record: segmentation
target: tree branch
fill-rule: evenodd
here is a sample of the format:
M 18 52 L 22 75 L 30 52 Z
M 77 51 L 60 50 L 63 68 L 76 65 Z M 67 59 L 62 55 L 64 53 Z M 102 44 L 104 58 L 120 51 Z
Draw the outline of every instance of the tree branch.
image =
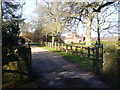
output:
M 103 4 L 96 9 L 94 7 L 93 10 L 95 12 L 101 12 L 101 9 L 104 8 L 104 7 L 114 3 L 116 2 L 105 2 L 107 3 Z

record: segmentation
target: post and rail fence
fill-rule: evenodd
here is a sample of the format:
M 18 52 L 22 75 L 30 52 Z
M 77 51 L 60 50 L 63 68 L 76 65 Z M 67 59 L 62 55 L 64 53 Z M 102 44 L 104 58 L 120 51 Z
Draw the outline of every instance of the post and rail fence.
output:
M 77 55 L 81 57 L 87 57 L 89 58 L 87 59 L 92 58 L 93 62 L 93 72 L 97 73 L 95 74 L 101 73 L 102 69 L 103 55 L 103 44 L 100 46 L 95 45 L 94 47 L 90 47 L 80 46 L 76 46 L 68 45 L 61 43 L 57 43 L 56 41 L 53 45 L 51 42 L 46 42 L 42 43 L 42 42 L 39 44 L 43 45 L 43 44 L 48 47 L 51 48 L 55 49 L 56 50 L 60 50 L 67 53 Z
M 55 42 L 53 45 L 51 42 L 46 42 L 46 43 L 45 45 L 50 48 L 57 49 L 55 50 L 60 50 L 67 53 L 77 55 L 81 57 L 87 57 L 89 61 L 90 60 L 92 59 L 93 60 L 92 64 L 93 62 L 93 68 L 92 66 L 93 70 L 93 71 L 96 75 L 100 74 L 98 75 L 106 75 L 107 77 L 105 70 L 105 69 L 109 69 L 107 68 L 108 66 L 110 70 L 111 67 L 109 67 L 108 63 L 105 62 L 109 62 L 110 63 L 111 61 L 109 57 L 110 56 L 109 54 L 108 58 L 106 58 L 108 53 L 105 52 L 107 52 L 106 49 L 106 45 L 105 43 L 103 48 L 103 44 L 99 45 L 94 45 L 90 47 L 86 47 L 81 45 L 82 46 L 78 46 L 68 45 L 63 43 L 59 43 Z M 115 61 L 116 64 L 117 62 L 117 67 L 116 65 L 117 71 L 114 73 L 117 73 L 117 79 L 120 84 L 120 49 L 117 49 L 117 53 L 118 55 L 114 57 L 117 57 L 117 60 L 113 60 Z M 114 52 L 115 50 L 110 49 Z M 108 65 L 107 67 L 105 66 Z M 44 44 L 43 42 L 42 44 Z M 108 51 L 110 51 L 109 49 Z

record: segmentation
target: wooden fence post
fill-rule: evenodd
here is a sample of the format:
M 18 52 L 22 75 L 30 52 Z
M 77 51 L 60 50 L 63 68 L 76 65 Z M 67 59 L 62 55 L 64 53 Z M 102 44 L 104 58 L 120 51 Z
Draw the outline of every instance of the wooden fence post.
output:
M 50 42 L 48 42 L 49 45 L 48 46 L 50 49 Z
M 50 41 L 50 48 L 52 48 L 52 43 Z
M 58 50 L 60 50 L 60 43 L 58 43 Z
M 94 51 L 95 53 L 95 48 L 93 46 L 93 53 L 92 51 L 93 55 L 93 72 L 95 72 L 95 55 Z
M 97 45 L 96 50 L 95 55 L 96 53 L 95 58 L 95 74 L 99 74 L 100 73 L 99 62 L 99 47 Z
M 42 41 L 40 43 L 42 46 Z
M 50 47 L 50 41 L 49 43 L 49 49 Z
M 55 43 L 55 47 L 54 45 L 56 51 L 56 48 L 57 50 L 56 42 Z
M 51 42 L 51 48 L 53 48 L 53 44 Z
M 62 51 L 64 51 L 64 46 L 65 45 L 61 44 L 62 48 Z
M 84 46 L 80 47 L 80 56 L 83 57 L 83 47 Z
M 50 42 L 48 42 L 48 47 L 50 47 Z
M 90 58 L 90 47 L 88 47 L 88 58 Z
M 48 47 L 48 42 L 46 42 L 46 47 Z
M 76 46 L 75 51 L 78 56 L 78 46 Z
M 60 47 L 60 50 L 62 50 L 61 47 L 61 43 L 59 43 Z
M 51 44 L 51 49 L 52 47 L 52 42 Z
M 73 54 L 72 48 L 72 44 L 70 47 L 71 54 Z
M 49 47 L 49 42 L 47 42 L 47 47 Z
M 100 56 L 99 54 L 100 58 L 99 62 L 100 64 L 100 73 L 104 72 L 103 71 L 103 44 L 101 44 L 100 51 L 99 52 Z
M 47 47 L 47 42 L 45 42 L 45 46 Z
M 31 52 L 31 48 L 27 48 L 29 49 L 29 78 L 31 81 L 32 77 L 32 57 Z
M 66 53 L 68 53 L 68 45 L 66 45 Z
M 51 46 L 50 41 L 49 43 L 49 49 Z

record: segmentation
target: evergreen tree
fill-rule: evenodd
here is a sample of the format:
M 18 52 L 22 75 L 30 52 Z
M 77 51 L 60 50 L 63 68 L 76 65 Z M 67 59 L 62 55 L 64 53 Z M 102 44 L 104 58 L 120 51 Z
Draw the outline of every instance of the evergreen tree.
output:
M 21 9 L 21 5 L 17 2 L 14 1 L 16 0 L 12 0 L 8 1 L 2 1 L 2 47 L 3 55 L 2 53 L 3 61 L 3 65 L 6 63 L 10 62 L 11 60 L 15 60 L 13 49 L 14 46 L 18 46 L 19 36 L 20 31 L 19 24 L 19 23 L 24 20 L 21 19 L 21 15 L 23 14 L 17 14 L 20 12 L 17 12 Z

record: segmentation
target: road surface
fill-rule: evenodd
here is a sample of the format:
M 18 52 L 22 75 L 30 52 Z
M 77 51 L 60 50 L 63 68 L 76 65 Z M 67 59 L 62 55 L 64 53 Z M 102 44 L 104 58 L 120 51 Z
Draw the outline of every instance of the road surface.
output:
M 44 82 L 44 84 L 39 83 L 37 86 L 38 88 L 42 87 L 49 88 L 108 88 L 110 87 L 106 85 L 101 81 L 96 78 L 93 73 L 84 69 L 83 67 L 79 66 L 76 65 L 67 60 L 63 57 L 55 53 L 44 49 L 36 46 L 32 46 L 31 48 L 32 52 L 32 66 L 36 72 L 36 75 L 39 77 L 41 77 L 41 74 Z

